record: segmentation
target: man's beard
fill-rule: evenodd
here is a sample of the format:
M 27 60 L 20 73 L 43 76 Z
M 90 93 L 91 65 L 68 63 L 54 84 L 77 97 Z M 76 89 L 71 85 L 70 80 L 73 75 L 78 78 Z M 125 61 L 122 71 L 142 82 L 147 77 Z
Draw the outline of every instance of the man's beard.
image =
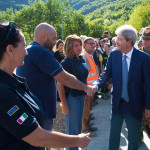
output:
M 44 47 L 48 49 L 49 51 L 53 51 L 52 50 L 54 46 L 54 45 L 51 44 L 50 41 L 46 41 L 44 45 Z

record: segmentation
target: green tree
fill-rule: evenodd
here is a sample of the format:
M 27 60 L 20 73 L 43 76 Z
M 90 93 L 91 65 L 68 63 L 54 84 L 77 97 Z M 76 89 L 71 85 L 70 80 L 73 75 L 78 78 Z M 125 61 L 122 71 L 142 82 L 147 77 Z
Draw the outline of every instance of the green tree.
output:
M 149 18 L 150 14 L 150 3 L 147 3 L 147 4 L 143 6 L 143 5 L 138 6 L 131 15 L 129 20 L 128 23 L 134 26 L 138 31 L 143 27 L 150 26 L 150 16 Z
M 82 14 L 76 11 L 75 11 L 70 7 L 69 2 L 68 0 L 63 1 L 55 0 L 47 0 L 44 2 L 40 0 L 38 1 L 34 1 L 33 4 L 30 0 L 30 5 L 27 7 L 26 7 L 19 11 L 15 11 L 15 16 L 14 21 L 21 26 L 22 29 L 26 37 L 27 42 L 33 40 L 33 33 L 35 28 L 38 24 L 42 22 L 46 22 L 54 26 L 55 27 L 57 32 L 58 38 L 61 38 L 62 26 L 62 20 L 65 15 L 67 17 L 65 18 L 64 19 L 64 37 L 70 34 L 74 34 L 75 33 L 79 35 L 85 32 L 86 32 L 86 26 L 85 20 Z
M 22 10 L 18 11 L 15 11 L 15 16 L 14 20 L 19 26 L 20 24 L 20 26 L 24 33 L 26 37 L 27 42 L 32 41 L 33 39 L 33 33 L 35 28 L 39 23 L 44 22 L 45 22 L 45 11 L 44 13 L 45 9 L 46 9 L 43 1 L 37 1 L 39 2 L 34 1 L 30 6 L 26 7 L 25 6 Z
M 0 22 L 2 22 L 12 20 L 14 19 L 14 15 L 12 7 L 11 9 L 7 9 L 6 11 L 1 11 L 0 14 Z
M 95 20 L 91 22 L 90 21 L 89 28 L 89 32 L 90 30 L 89 36 L 91 36 L 95 38 L 100 38 L 101 37 L 104 30 L 104 29 L 103 25 L 99 23 Z

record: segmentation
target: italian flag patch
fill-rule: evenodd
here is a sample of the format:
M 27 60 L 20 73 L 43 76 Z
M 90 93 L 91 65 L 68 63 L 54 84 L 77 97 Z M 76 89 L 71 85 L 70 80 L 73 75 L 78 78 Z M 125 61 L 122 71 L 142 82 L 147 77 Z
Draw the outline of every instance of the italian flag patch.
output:
M 23 113 L 19 118 L 17 121 L 19 124 L 22 124 L 28 117 L 29 116 L 25 113 Z

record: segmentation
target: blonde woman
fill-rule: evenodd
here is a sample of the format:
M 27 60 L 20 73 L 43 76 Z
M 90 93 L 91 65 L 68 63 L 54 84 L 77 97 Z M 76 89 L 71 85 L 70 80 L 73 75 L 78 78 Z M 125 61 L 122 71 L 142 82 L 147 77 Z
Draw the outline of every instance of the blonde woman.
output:
M 65 112 L 65 117 L 66 133 L 69 134 L 76 135 L 80 133 L 81 133 L 82 123 L 82 119 L 84 103 L 84 95 L 86 95 L 86 93 L 84 91 L 72 89 L 64 86 L 58 82 L 57 84 L 58 86 L 58 90 L 60 98 L 62 102 L 62 110 L 64 114 Z M 88 70 L 85 62 L 81 55 L 82 47 L 82 42 L 81 38 L 76 35 L 71 35 L 67 37 L 66 40 L 64 47 L 64 53 L 66 57 L 61 63 L 64 69 L 65 70 L 69 73 L 74 75 L 77 79 L 86 84 L 86 79 L 88 75 Z M 78 150 L 78 147 L 73 147 L 71 148 L 67 148 L 67 150 Z

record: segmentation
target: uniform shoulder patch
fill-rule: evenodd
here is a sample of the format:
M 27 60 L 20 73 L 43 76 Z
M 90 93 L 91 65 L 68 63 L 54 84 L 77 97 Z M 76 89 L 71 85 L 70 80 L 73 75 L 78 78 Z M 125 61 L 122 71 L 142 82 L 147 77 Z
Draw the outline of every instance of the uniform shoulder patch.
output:
M 23 113 L 17 120 L 17 122 L 21 125 L 28 117 L 29 116 L 25 113 Z
M 87 70 L 88 68 L 88 67 L 86 63 L 82 63 Z
M 16 104 L 15 106 L 14 106 L 6 113 L 10 114 L 8 115 L 11 116 L 20 109 L 19 108 Z

